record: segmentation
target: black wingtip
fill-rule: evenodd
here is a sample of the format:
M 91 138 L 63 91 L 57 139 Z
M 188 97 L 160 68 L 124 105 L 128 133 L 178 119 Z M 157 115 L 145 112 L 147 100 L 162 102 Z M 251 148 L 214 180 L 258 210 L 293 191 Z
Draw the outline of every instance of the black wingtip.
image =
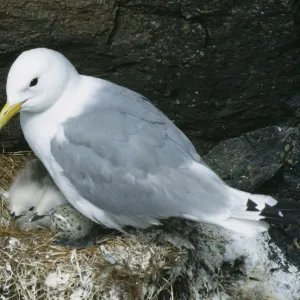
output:
M 274 206 L 273 207 L 283 212 L 299 212 L 300 214 L 300 202 L 282 201 L 278 201 L 278 203 Z
M 266 204 L 265 208 L 261 211 L 260 215 L 264 217 L 264 219 L 270 223 L 275 224 L 280 224 L 295 225 L 299 225 L 300 223 L 294 216 L 284 214 L 279 210 Z
M 273 206 L 266 204 L 265 205 L 264 209 L 261 210 L 260 215 L 260 216 L 264 217 L 264 220 L 272 224 L 277 224 L 300 225 L 300 221 L 295 217 L 291 215 L 291 213 L 296 213 L 298 212 L 300 216 L 300 203 L 295 202 L 284 202 L 282 201 Z M 257 208 L 257 204 L 253 201 L 250 199 L 248 199 L 247 206 L 247 211 L 259 211 Z
M 24 215 L 16 215 L 14 211 L 13 213 L 10 214 L 10 216 L 12 220 L 16 220 L 22 217 Z
M 248 199 L 247 206 L 247 211 L 260 211 L 256 208 L 257 206 L 257 204 L 253 201 L 250 199 Z

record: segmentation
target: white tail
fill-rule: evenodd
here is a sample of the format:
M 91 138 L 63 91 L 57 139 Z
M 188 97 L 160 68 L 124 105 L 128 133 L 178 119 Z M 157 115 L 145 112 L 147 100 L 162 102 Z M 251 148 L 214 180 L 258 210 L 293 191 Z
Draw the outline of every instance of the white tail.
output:
M 230 198 L 233 199 L 236 206 L 232 209 L 232 213 L 230 218 L 225 221 L 219 222 L 219 225 L 247 236 L 255 236 L 260 232 L 268 230 L 269 224 L 261 220 L 267 219 L 262 213 L 265 208 L 274 206 L 279 202 L 273 198 L 269 196 L 249 193 L 238 190 L 228 186 Z M 256 208 L 253 210 L 249 210 L 248 204 L 251 200 Z M 274 209 L 275 213 L 278 218 L 283 217 L 282 213 Z

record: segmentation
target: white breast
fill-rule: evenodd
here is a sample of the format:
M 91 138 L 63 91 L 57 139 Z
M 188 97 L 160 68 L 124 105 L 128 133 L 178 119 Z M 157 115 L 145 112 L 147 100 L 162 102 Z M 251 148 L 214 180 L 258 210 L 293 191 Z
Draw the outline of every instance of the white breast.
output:
M 29 145 L 36 155 L 41 160 L 55 182 L 68 201 L 84 215 L 93 220 L 104 224 L 109 227 L 119 228 L 119 226 L 103 211 L 88 201 L 88 199 L 83 199 L 77 192 L 68 179 L 63 176 L 63 171 L 58 163 L 56 162 L 51 153 L 51 141 L 54 136 L 62 142 L 66 139 L 62 125 L 65 120 L 69 118 L 77 115 L 89 104 L 90 96 L 94 94 L 95 89 L 99 90 L 101 86 L 105 84 L 103 80 L 82 76 L 80 83 L 76 88 L 70 89 L 68 93 L 64 93 L 63 97 L 56 102 L 53 106 L 43 113 L 35 114 L 29 114 L 26 112 L 21 112 L 21 125 L 25 138 Z M 101 101 L 101 99 L 92 99 L 95 101 Z

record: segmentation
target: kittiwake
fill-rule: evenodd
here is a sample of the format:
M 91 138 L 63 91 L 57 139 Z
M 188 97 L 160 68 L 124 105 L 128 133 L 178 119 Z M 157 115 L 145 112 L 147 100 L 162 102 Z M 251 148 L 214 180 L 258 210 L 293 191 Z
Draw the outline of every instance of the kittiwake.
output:
M 36 155 L 42 162 L 60 190 L 71 204 L 80 212 L 91 220 L 121 231 L 128 225 L 141 228 L 160 224 L 161 219 L 176 217 L 220 225 L 245 235 L 254 235 L 269 228 L 266 220 L 276 219 L 285 220 L 282 212 L 277 209 L 278 201 L 269 196 L 252 194 L 235 189 L 229 186 L 212 170 L 204 163 L 191 142 L 182 131 L 145 97 L 131 90 L 105 80 L 80 74 L 68 59 L 60 53 L 46 48 L 37 48 L 22 53 L 12 65 L 8 75 L 6 88 L 7 102 L 0 114 L 0 129 L 20 110 L 20 122 L 26 140 Z

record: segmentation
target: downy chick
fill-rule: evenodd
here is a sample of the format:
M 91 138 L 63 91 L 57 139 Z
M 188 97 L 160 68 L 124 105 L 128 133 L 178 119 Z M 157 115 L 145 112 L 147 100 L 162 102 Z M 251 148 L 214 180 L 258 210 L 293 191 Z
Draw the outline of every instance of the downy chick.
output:
M 69 203 L 63 194 L 59 190 L 49 174 L 43 179 L 44 191 L 41 199 L 37 205 L 33 215 L 30 220 L 32 223 L 41 222 L 45 227 L 50 228 L 50 217 L 54 212 L 56 208 L 64 204 Z
M 11 218 L 22 228 L 27 229 L 38 226 L 38 223 L 34 224 L 30 224 L 29 220 L 33 215 L 36 209 L 36 208 L 42 197 L 44 192 L 44 180 L 48 173 L 42 163 L 39 160 L 35 159 L 28 162 L 25 167 L 16 177 L 8 192 L 8 204 L 10 212 Z

